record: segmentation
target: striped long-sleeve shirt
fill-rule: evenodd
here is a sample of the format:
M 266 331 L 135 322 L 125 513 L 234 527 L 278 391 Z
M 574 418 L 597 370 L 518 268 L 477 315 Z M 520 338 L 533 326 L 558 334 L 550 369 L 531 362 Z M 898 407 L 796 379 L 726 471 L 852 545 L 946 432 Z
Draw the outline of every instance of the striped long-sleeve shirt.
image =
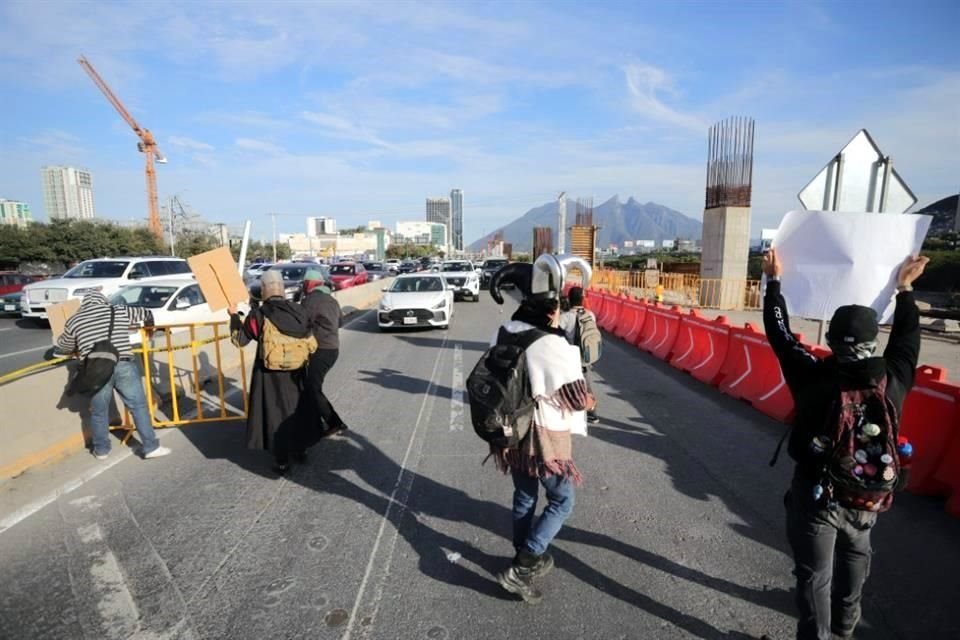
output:
M 153 318 L 151 310 L 140 307 L 114 306 L 109 304 L 105 297 L 98 293 L 85 296 L 80 309 L 68 319 L 55 347 L 56 352 L 63 355 L 77 354 L 82 358 L 89 354 L 96 342 L 107 339 L 112 309 L 114 313 L 114 325 L 110 340 L 122 358 L 129 358 L 133 356 L 130 341 L 130 330 L 143 324 L 152 324 Z

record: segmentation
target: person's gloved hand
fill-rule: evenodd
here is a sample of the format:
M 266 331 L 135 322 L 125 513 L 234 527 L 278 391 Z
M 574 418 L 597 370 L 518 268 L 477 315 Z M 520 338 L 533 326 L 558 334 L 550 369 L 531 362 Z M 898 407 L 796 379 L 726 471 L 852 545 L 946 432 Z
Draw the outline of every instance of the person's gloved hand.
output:
M 44 361 L 50 361 L 61 358 L 62 356 L 57 355 L 55 351 L 56 347 L 51 347 L 46 351 L 45 351 L 42 357 Z

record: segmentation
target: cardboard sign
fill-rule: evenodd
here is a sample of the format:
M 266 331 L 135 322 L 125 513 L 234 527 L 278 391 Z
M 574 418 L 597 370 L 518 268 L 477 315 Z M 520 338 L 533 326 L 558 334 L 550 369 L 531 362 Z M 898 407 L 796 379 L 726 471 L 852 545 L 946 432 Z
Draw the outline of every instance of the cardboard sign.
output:
M 81 303 L 81 299 L 69 299 L 69 300 L 50 306 L 46 310 L 53 337 L 55 343 L 63 331 L 67 321 L 80 307 Z
M 199 286 L 211 311 L 217 311 L 225 308 L 230 304 L 239 304 L 249 300 L 249 294 L 228 248 L 223 247 L 188 258 L 188 263 L 196 278 Z

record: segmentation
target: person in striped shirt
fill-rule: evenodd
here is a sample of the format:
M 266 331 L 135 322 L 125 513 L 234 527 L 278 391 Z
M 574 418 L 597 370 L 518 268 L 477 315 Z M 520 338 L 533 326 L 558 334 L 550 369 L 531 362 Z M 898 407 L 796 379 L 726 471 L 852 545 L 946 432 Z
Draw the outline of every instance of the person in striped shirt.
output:
M 145 460 L 169 455 L 170 449 L 160 446 L 153 427 L 142 380 L 143 375 L 131 349 L 129 331 L 142 324 L 148 326 L 154 324 L 150 309 L 110 304 L 101 292 L 90 292 L 85 295 L 77 312 L 69 318 L 54 348 L 55 353 L 66 356 L 73 355 L 81 359 L 87 356 L 99 341 L 109 339 L 120 356 L 109 382 L 91 397 L 92 454 L 99 460 L 107 459 L 111 448 L 109 433 L 109 408 L 115 389 L 123 402 L 132 415 L 141 445 L 140 453 Z M 109 331 L 112 317 L 113 329 Z

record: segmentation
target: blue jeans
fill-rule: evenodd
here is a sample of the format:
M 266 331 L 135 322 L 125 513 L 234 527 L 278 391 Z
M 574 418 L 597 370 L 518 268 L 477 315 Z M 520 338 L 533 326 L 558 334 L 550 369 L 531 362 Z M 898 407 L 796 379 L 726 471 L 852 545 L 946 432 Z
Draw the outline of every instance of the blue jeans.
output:
M 522 472 L 514 470 L 512 474 L 515 487 L 512 512 L 513 520 L 514 546 L 517 550 L 539 555 L 545 552 L 573 510 L 575 499 L 574 484 L 570 479 L 559 476 L 536 478 Z M 546 491 L 548 503 L 541 514 L 534 523 L 539 490 L 541 483 Z
M 110 381 L 91 398 L 91 428 L 94 454 L 107 454 L 111 448 L 109 433 L 109 410 L 114 388 L 118 392 L 123 402 L 132 415 L 138 435 L 142 445 L 142 454 L 148 453 L 156 449 L 159 445 L 151 420 L 143 385 L 140 369 L 136 362 L 131 360 L 121 360 L 117 364 Z

